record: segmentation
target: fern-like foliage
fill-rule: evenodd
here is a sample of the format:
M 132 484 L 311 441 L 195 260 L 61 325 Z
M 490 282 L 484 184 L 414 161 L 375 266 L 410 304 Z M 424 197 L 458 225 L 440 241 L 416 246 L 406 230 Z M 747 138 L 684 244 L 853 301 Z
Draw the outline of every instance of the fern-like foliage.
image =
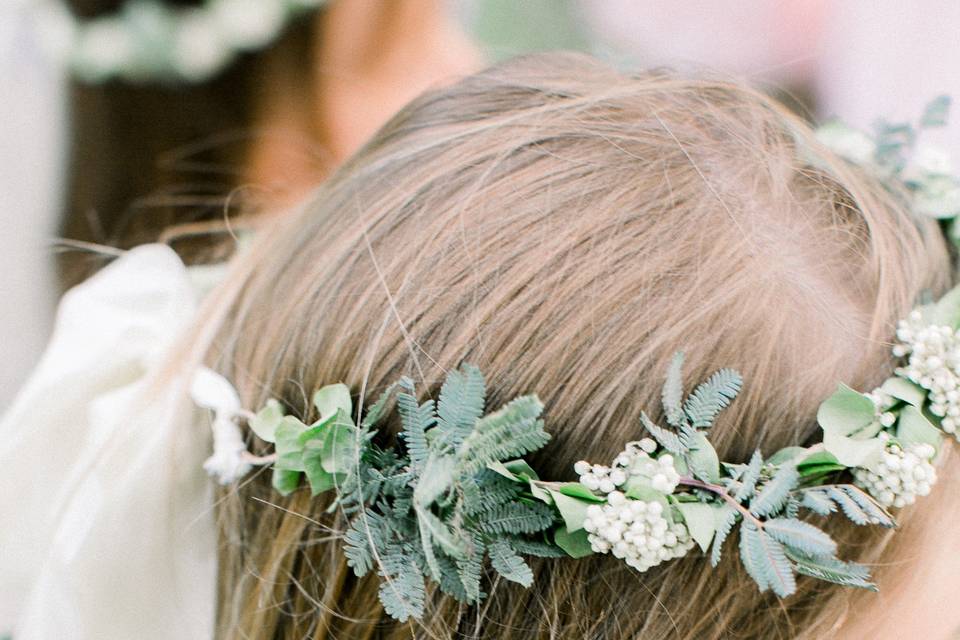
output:
M 665 383 L 662 389 L 661 397 L 667 423 L 676 429 L 682 427 L 686 422 L 683 407 L 683 388 L 682 369 L 685 355 L 681 352 L 676 352 L 673 357 L 667 372 Z
M 337 505 L 353 516 L 343 538 L 348 565 L 360 576 L 374 570 L 381 576 L 380 599 L 386 613 L 398 620 L 423 617 L 426 600 L 425 579 L 438 583 L 440 590 L 466 604 L 483 599 L 482 578 L 486 564 L 506 579 L 529 586 L 534 575 L 520 555 L 556 556 L 557 548 L 542 541 L 558 517 L 548 504 L 523 498 L 521 486 L 490 470 L 487 465 L 506 462 L 542 447 L 548 440 L 540 415 L 543 406 L 535 396 L 518 397 L 499 410 L 484 416 L 485 383 L 476 367 L 465 366 L 449 375 L 441 388 L 439 402 L 418 400 L 414 382 L 405 378 L 381 396 L 355 433 L 362 442 L 360 461 L 343 473 Z M 390 403 L 394 396 L 403 429 L 400 434 L 404 449 L 380 449 L 373 441 L 374 430 Z
M 683 407 L 684 412 L 693 428 L 708 428 L 712 426 L 716 417 L 738 394 L 742 386 L 742 378 L 739 373 L 731 369 L 721 369 L 713 374 L 706 382 L 700 384 L 687 399 Z

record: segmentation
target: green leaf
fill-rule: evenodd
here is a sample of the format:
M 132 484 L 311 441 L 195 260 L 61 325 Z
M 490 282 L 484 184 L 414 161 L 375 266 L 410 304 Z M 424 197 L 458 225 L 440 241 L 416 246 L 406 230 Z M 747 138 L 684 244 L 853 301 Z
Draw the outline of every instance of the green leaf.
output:
M 421 470 L 429 455 L 429 448 L 426 433 L 436 423 L 434 400 L 427 400 L 423 404 L 419 404 L 413 395 L 405 392 L 397 393 L 397 410 L 400 415 L 403 428 L 401 435 L 404 440 L 413 469 Z
M 697 432 L 690 445 L 690 451 L 688 455 L 688 459 L 694 473 L 702 480 L 713 483 L 718 482 L 720 477 L 720 464 L 718 455 L 710 442 L 702 432 Z
M 746 500 L 750 499 L 754 494 L 763 466 L 763 458 L 759 449 L 755 451 L 750 460 L 740 479 L 741 483 L 733 493 L 733 497 L 742 504 Z
M 281 404 L 276 400 L 271 398 L 266 403 L 262 409 L 249 421 L 249 426 L 260 439 L 271 443 L 275 442 L 275 432 L 284 416 L 284 412 Z
M 715 513 L 721 507 L 698 502 L 682 502 L 675 505 L 680 512 L 691 536 L 697 543 L 703 552 L 706 552 L 713 538 L 716 528 L 716 517 Z
M 820 515 L 826 516 L 835 511 L 836 509 L 834 502 L 824 493 L 817 490 L 809 489 L 803 491 L 801 502 L 802 506 Z
M 516 502 L 503 504 L 489 510 L 477 524 L 480 530 L 486 533 L 495 534 L 518 533 L 531 534 L 549 528 L 554 522 L 555 515 L 553 509 L 549 506 L 539 502 Z
M 837 550 L 837 545 L 830 536 L 815 526 L 794 518 L 775 518 L 765 521 L 764 526 L 764 531 L 777 541 L 811 556 L 833 556 Z
M 303 445 L 299 438 L 308 428 L 297 418 L 290 416 L 285 416 L 277 427 L 275 433 L 276 437 L 275 448 L 277 460 L 274 464 L 275 469 L 294 471 L 304 471 L 301 456 Z
M 713 374 L 707 381 L 700 384 L 685 402 L 683 409 L 693 428 L 709 428 L 713 423 L 716 417 L 738 394 L 742 385 L 742 379 L 739 373 L 731 369 L 721 369 Z
M 493 568 L 506 579 L 519 584 L 528 588 L 533 582 L 533 574 L 530 568 L 522 558 L 517 554 L 505 539 L 497 539 L 490 544 L 488 550 Z
M 667 422 L 672 426 L 678 428 L 686 422 L 682 404 L 683 398 L 683 392 L 682 369 L 684 358 L 683 352 L 676 352 L 670 363 L 661 396 Z
M 927 393 L 923 388 L 906 379 L 896 376 L 887 379 L 881 387 L 881 391 L 914 407 L 921 408 L 925 402 Z
M 726 504 L 721 507 L 714 510 L 715 526 L 715 531 L 711 553 L 711 564 L 714 568 L 719 564 L 721 557 L 723 544 L 736 522 L 740 515 L 739 511 L 730 505 Z
M 428 509 L 417 505 L 415 510 L 420 524 L 425 530 L 429 531 L 430 536 L 440 547 L 447 554 L 455 558 L 461 558 L 465 557 L 466 551 L 466 544 L 455 535 L 453 531 Z
M 825 434 L 848 436 L 864 431 L 875 422 L 875 407 L 872 401 L 865 395 L 855 391 L 844 384 L 840 384 L 836 392 L 821 404 L 818 411 L 817 419 Z
M 451 371 L 447 376 L 441 388 L 437 410 L 439 427 L 444 446 L 458 447 L 471 431 L 483 412 L 486 394 L 484 378 L 479 369 L 472 365 L 464 364 L 459 371 Z
M 538 480 L 539 478 L 537 474 L 527 462 L 521 459 L 518 459 L 502 463 L 502 465 L 507 471 L 513 475 L 520 481 L 525 482 L 531 480 Z
M 824 448 L 836 458 L 839 463 L 847 467 L 862 467 L 867 468 L 879 461 L 885 446 L 884 442 L 880 438 L 855 439 L 832 432 L 825 431 L 823 441 Z
M 664 513 L 668 512 L 670 504 L 665 494 L 654 489 L 640 477 L 635 476 L 628 479 L 627 483 L 623 486 L 623 491 L 626 497 L 636 500 L 642 500 L 648 502 L 655 501 L 660 502 L 663 507 Z
M 794 562 L 794 567 L 798 573 L 846 586 L 863 588 L 876 591 L 878 587 L 870 581 L 869 570 L 865 566 L 854 563 L 844 562 L 832 557 L 812 557 L 795 552 L 788 548 L 786 551 L 788 558 Z
M 934 304 L 921 309 L 926 322 L 940 326 L 949 326 L 954 329 L 960 328 L 960 285 L 957 285 L 943 296 Z
M 325 469 L 322 463 L 323 453 L 322 447 L 319 440 L 314 440 L 307 443 L 302 453 L 302 462 L 307 479 L 310 486 L 312 495 L 314 496 L 332 489 L 342 483 L 344 475 L 336 476 Z
M 876 524 L 887 528 L 895 526 L 895 520 L 872 497 L 853 485 L 846 484 L 842 485 L 831 485 L 823 488 L 826 494 L 839 505 L 841 509 L 850 520 L 859 525 Z
M 300 482 L 300 472 L 286 470 L 274 469 L 272 476 L 272 485 L 277 492 L 284 496 L 286 496 L 296 490 Z
M 841 471 L 848 467 L 839 463 L 835 456 L 827 451 L 817 451 L 805 457 L 796 465 L 801 478 L 805 478 L 835 471 Z
M 605 503 L 605 499 L 595 494 L 581 484 L 574 482 L 562 483 L 556 486 L 556 490 L 565 495 L 592 503 Z
M 783 598 L 795 593 L 796 585 L 792 567 L 781 544 L 749 522 L 744 522 L 740 529 L 741 537 L 741 558 L 748 573 L 760 587 L 761 593 L 770 587 L 778 597 Z
M 592 503 L 575 498 L 554 490 L 548 490 L 558 511 L 563 519 L 568 532 L 574 532 L 582 528 L 586 515 L 586 510 Z
M 349 388 L 343 384 L 326 385 L 315 392 L 313 399 L 313 403 L 320 414 L 321 421 L 324 421 L 335 414 L 340 409 L 346 417 L 350 418 L 352 411 L 352 402 Z
M 346 473 L 356 467 L 358 458 L 359 433 L 347 414 L 341 409 L 331 417 L 324 429 L 321 463 L 328 473 Z
M 775 466 L 780 466 L 789 463 L 793 463 L 799 458 L 808 452 L 808 449 L 804 447 L 794 446 L 790 446 L 779 450 L 767 459 L 768 463 Z
M 428 459 L 421 474 L 419 475 L 414 492 L 414 503 L 420 506 L 427 507 L 432 504 L 452 486 L 456 461 L 452 456 L 443 456 L 431 455 Z
M 645 412 L 641 412 L 641 421 L 644 427 L 663 449 L 675 455 L 686 453 L 687 449 L 681 442 L 679 437 L 675 434 L 657 425 L 647 416 Z
M 918 408 L 914 406 L 908 406 L 900 411 L 897 426 L 896 437 L 904 443 L 924 443 L 929 444 L 939 451 L 942 439 L 941 431 L 931 424 Z
M 550 436 L 544 430 L 540 415 L 543 409 L 543 403 L 535 396 L 529 395 L 516 398 L 498 410 L 479 419 L 473 430 L 462 443 L 457 452 L 461 472 L 466 474 L 478 472 L 492 462 L 517 457 L 542 448 L 549 440 Z
M 587 532 L 581 529 L 574 532 L 570 532 L 564 527 L 559 527 L 554 533 L 554 538 L 556 545 L 562 549 L 567 555 L 573 558 L 580 558 L 588 556 L 594 553 L 589 542 Z
M 799 479 L 799 473 L 795 466 L 789 465 L 779 468 L 771 479 L 764 483 L 757 494 L 750 503 L 750 510 L 753 515 L 760 517 L 775 514 L 784 506 L 791 490 L 795 488 Z

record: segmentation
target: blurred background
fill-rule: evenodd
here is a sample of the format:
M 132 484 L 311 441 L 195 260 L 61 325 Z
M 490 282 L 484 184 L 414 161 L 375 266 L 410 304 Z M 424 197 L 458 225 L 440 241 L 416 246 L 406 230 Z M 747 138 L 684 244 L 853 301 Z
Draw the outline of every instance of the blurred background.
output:
M 736 74 L 758 84 L 810 118 L 839 117 L 867 129 L 878 119 L 914 119 L 932 97 L 944 93 L 960 96 L 960 3 L 950 0 L 550 0 L 331 0 L 263 50 L 244 54 L 213 79 L 190 87 L 125 87 L 123 80 L 92 86 L 78 80 L 45 44 L 51 0 L 2 0 L 0 14 L 0 411 L 4 408 L 37 359 L 51 331 L 56 298 L 88 263 L 65 267 L 54 256 L 85 251 L 53 244 L 58 237 L 119 246 L 156 237 L 169 221 L 187 225 L 203 222 L 203 216 L 182 217 L 183 210 L 207 210 L 207 219 L 229 212 L 224 202 L 243 185 L 250 202 L 264 194 L 264 208 L 295 201 L 365 139 L 393 111 L 415 93 L 497 60 L 530 51 L 572 49 L 592 53 L 625 68 L 669 67 Z M 114 13 L 131 0 L 63 0 L 79 21 Z M 949 127 L 939 143 L 960 144 L 958 127 Z M 200 0 L 169 0 L 179 8 L 201 5 Z M 296 49 L 309 39 L 313 43 L 306 58 Z M 261 0 L 241 0 L 255 14 Z M 216 154 L 238 144 L 243 152 Z

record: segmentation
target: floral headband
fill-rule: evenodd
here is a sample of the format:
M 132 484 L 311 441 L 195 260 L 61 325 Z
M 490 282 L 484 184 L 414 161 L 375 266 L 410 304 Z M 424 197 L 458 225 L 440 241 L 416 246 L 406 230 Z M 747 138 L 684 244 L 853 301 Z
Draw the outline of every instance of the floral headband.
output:
M 278 38 L 289 23 L 324 4 L 326 0 L 206 0 L 201 6 L 175 9 L 157 0 L 128 0 L 118 13 L 86 20 L 77 19 L 59 0 L 41 0 L 35 10 L 42 44 L 51 55 L 67 64 L 74 75 L 83 82 L 98 83 L 119 79 L 139 83 L 203 83 L 220 73 L 240 54 L 265 48 Z
M 332 492 L 329 510 L 341 510 L 350 520 L 342 539 L 347 562 L 358 577 L 374 571 L 381 577 L 380 599 L 387 614 L 400 621 L 424 615 L 427 579 L 461 603 L 476 603 L 485 597 L 481 578 L 487 563 L 503 578 L 529 587 L 534 576 L 523 556 L 580 558 L 593 554 L 611 554 L 641 572 L 697 549 L 718 565 L 732 529 L 739 528 L 738 557 L 759 588 L 785 598 L 795 592 L 797 574 L 853 587 L 875 589 L 866 566 L 841 559 L 836 541 L 806 516 L 844 517 L 861 526 L 895 527 L 888 509 L 905 507 L 931 491 L 937 476 L 934 464 L 945 433 L 956 436 L 960 427 L 960 286 L 934 304 L 920 307 L 898 326 L 893 354 L 902 363 L 880 387 L 864 394 L 842 385 L 818 409 L 823 442 L 809 447 L 789 446 L 765 458 L 758 449 L 746 463 L 721 462 L 709 439 L 712 424 L 742 389 L 740 374 L 722 368 L 685 396 L 682 379 L 683 354 L 676 354 L 667 372 L 662 398 L 665 425 L 640 414 L 647 437 L 629 443 L 608 465 L 576 462 L 577 483 L 544 479 L 522 458 L 548 444 L 538 397 L 521 396 L 487 414 L 485 380 L 478 369 L 467 364 L 447 375 L 436 400 L 419 401 L 414 383 L 405 377 L 385 391 L 372 407 L 354 407 L 346 385 L 323 386 L 312 398 L 320 419 L 308 426 L 271 399 L 256 415 L 243 410 L 231 383 L 208 369 L 200 370 L 192 387 L 197 404 L 214 410 L 214 453 L 204 467 L 224 484 L 234 483 L 256 465 L 272 465 L 273 487 L 285 496 L 306 484 L 313 495 Z M 886 159 L 872 169 L 902 176 L 924 212 L 949 220 L 945 206 L 955 203 L 956 180 L 938 172 L 944 167 L 918 167 L 905 157 L 916 136 L 893 149 L 882 142 L 832 123 L 819 136 L 861 162 Z M 377 428 L 393 409 L 402 423 L 398 446 L 384 447 L 376 442 Z M 249 454 L 238 425 L 243 420 L 260 439 L 274 444 L 275 452 L 263 458 Z M 931 109 L 946 109 L 942 99 Z

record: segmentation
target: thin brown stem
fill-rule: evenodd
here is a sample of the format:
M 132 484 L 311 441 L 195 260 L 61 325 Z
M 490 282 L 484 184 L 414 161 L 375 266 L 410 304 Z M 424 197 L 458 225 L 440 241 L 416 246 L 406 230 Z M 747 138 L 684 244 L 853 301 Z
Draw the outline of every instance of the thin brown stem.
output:
M 763 523 L 726 491 L 726 487 L 701 481 L 691 477 L 685 476 L 680 478 L 679 484 L 701 489 L 715 494 L 739 511 L 745 519 L 751 520 L 759 529 L 763 529 Z

